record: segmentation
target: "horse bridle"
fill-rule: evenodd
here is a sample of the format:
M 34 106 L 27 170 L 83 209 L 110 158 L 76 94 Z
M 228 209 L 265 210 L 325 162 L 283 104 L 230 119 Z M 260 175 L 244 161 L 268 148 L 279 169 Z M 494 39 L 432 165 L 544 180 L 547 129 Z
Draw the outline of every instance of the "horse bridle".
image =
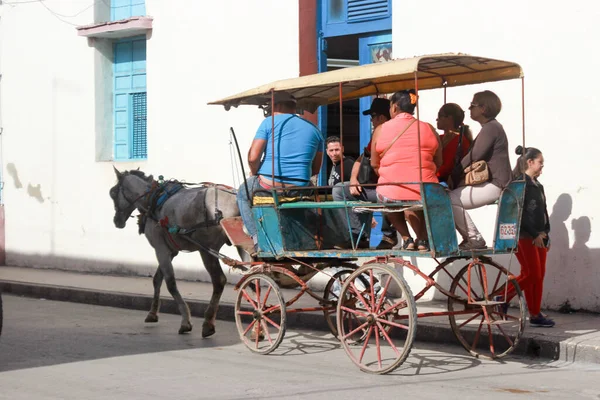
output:
M 135 206 L 135 204 L 138 200 L 146 196 L 153 191 L 153 187 L 151 187 L 145 192 L 139 196 L 134 199 L 133 201 L 129 199 L 126 195 L 122 184 L 119 182 L 117 186 L 118 186 L 118 192 L 115 197 L 116 203 L 115 203 L 117 211 L 121 213 L 122 213 L 126 212 L 118 206 L 118 194 L 120 193 L 125 200 L 128 204 L 126 207 L 128 208 L 132 206 L 134 206 L 134 208 L 139 208 Z M 143 207 L 139 207 L 144 211 L 148 211 L 143 209 L 145 208 Z M 130 215 L 129 218 L 134 218 L 134 216 Z

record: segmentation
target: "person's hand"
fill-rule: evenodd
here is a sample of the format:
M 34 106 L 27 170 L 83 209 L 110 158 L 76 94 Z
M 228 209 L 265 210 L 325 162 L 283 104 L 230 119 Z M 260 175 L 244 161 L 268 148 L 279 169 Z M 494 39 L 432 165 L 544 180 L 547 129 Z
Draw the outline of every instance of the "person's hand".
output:
M 378 224 L 375 218 L 373 216 L 371 224 L 371 228 L 374 229 Z
M 360 186 L 351 186 L 354 185 L 359 185 L 359 183 L 357 179 L 355 178 L 351 178 L 350 181 L 350 193 L 354 196 L 359 196 L 362 191 L 362 187 Z
M 541 248 L 543 248 L 545 247 L 544 243 L 544 239 L 548 238 L 547 237 L 547 233 L 543 232 L 539 234 L 533 241 L 534 246 Z

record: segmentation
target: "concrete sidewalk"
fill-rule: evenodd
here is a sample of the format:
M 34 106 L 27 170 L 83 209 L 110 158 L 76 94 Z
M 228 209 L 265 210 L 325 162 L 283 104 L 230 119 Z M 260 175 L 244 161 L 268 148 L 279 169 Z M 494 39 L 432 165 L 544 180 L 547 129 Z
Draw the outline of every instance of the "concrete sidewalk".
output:
M 149 311 L 152 291 L 152 279 L 147 277 L 97 275 L 46 269 L 40 269 L 0 266 L 0 290 L 4 293 L 47 299 L 142 310 Z M 564 314 L 548 311 L 549 316 L 557 322 L 555 328 L 535 328 L 527 326 L 523 337 L 515 353 L 522 355 L 575 362 L 600 363 L 600 315 L 585 313 Z M 447 317 L 427 317 L 418 319 L 417 340 L 422 341 L 459 344 L 451 330 Z M 193 316 L 202 318 L 212 291 L 211 283 L 178 280 L 178 286 L 181 293 L 188 303 Z M 328 330 L 323 314 L 319 313 L 294 313 L 287 316 L 288 326 L 322 330 Z M 229 284 L 223 294 L 218 314 L 218 320 L 233 320 L 236 293 Z M 441 301 L 417 302 L 419 312 L 441 311 L 445 309 L 445 302 Z M 178 313 L 174 302 L 163 285 L 161 312 Z M 294 305 L 301 307 L 317 306 L 316 301 L 307 296 Z M 290 298 L 293 291 L 283 290 L 284 298 Z M 140 312 L 140 319 L 145 318 L 146 312 Z M 179 327 L 173 326 L 174 334 Z M 196 331 L 200 328 L 196 320 Z

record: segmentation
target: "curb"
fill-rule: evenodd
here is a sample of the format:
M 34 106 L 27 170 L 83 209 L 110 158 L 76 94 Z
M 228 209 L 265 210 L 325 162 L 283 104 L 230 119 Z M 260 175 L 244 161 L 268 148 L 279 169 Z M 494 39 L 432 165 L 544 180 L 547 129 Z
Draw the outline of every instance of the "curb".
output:
M 0 292 L 34 298 L 43 298 L 48 300 L 72 302 L 94 305 L 128 309 L 149 311 L 153 296 L 118 292 L 111 292 L 70 287 L 8 281 L 0 281 Z M 554 360 L 561 358 L 565 361 L 579 361 L 600 363 L 600 351 L 594 347 L 593 352 L 577 349 L 577 343 L 562 343 L 542 338 L 528 337 L 524 335 L 512 354 L 522 356 Z M 422 342 L 447 344 L 460 346 L 449 326 L 419 321 L 417 327 L 416 340 Z M 326 331 L 330 330 L 321 312 L 287 314 L 287 323 L 289 327 Z M 208 301 L 185 299 L 193 317 L 202 318 L 208 306 Z M 217 319 L 230 321 L 234 321 L 234 303 L 220 302 Z M 161 297 L 160 313 L 179 314 L 175 301 L 171 298 Z M 586 357 L 580 360 L 576 353 L 580 353 Z

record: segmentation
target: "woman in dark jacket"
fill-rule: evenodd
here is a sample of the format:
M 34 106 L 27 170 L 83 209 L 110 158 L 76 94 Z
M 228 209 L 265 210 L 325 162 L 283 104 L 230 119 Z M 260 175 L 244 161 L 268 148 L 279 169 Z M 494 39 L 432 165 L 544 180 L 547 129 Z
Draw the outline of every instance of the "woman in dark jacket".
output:
M 543 187 L 537 179 L 540 175 L 544 166 L 544 159 L 540 150 L 532 147 L 525 149 L 521 146 L 517 146 L 516 153 L 520 156 L 512 174 L 518 179 L 526 181 L 525 197 L 523 206 L 518 247 L 516 255 L 521 267 L 521 274 L 516 278 L 520 287 L 524 292 L 530 315 L 530 325 L 540 327 L 551 327 L 555 325 L 554 321 L 546 317 L 541 311 L 541 305 L 543 289 L 543 284 L 546 268 L 546 257 L 549 247 L 549 239 L 548 235 L 550 228 L 545 195 Z M 507 297 L 508 301 L 515 295 L 514 290 L 509 289 Z

